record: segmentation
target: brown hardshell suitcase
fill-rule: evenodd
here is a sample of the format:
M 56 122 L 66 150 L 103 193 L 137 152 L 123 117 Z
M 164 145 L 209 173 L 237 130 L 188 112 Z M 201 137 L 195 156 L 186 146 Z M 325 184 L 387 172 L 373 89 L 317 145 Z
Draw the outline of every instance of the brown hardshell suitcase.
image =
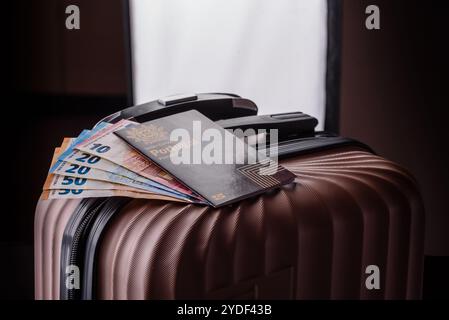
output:
M 96 283 L 98 299 L 257 298 L 316 299 L 420 299 L 423 261 L 424 211 L 414 178 L 397 165 L 362 149 L 343 148 L 287 159 L 280 163 L 297 175 L 297 183 L 275 192 L 242 202 L 238 206 L 219 209 L 146 200 L 132 200 L 111 219 L 99 246 Z M 36 299 L 58 299 L 59 295 L 60 244 L 64 227 L 80 200 L 46 200 L 39 203 L 36 213 L 35 235 L 36 269 Z M 379 266 L 381 283 L 379 290 L 367 290 L 365 269 L 371 265 Z
M 421 295 L 424 249 L 424 210 L 416 182 L 410 174 L 398 165 L 375 154 L 361 143 L 327 134 L 309 134 L 303 137 L 283 141 L 280 147 L 281 164 L 296 175 L 295 183 L 237 204 L 216 209 L 205 206 L 150 200 L 120 198 L 71 200 L 40 200 L 37 206 L 35 220 L 35 298 L 40 299 L 295 299 L 419 299 Z M 67 266 L 75 262 L 82 270 L 81 288 L 76 291 L 67 289 L 65 285 Z M 378 287 L 370 286 L 372 268 L 379 270 Z M 79 228 L 91 224 L 90 230 Z

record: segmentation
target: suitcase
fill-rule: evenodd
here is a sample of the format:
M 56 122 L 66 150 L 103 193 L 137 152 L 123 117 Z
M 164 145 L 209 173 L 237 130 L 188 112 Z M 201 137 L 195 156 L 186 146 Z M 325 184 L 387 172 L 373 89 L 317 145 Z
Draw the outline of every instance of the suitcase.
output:
M 280 163 L 296 175 L 296 183 L 227 207 L 218 208 L 151 200 L 133 199 L 121 197 L 38 201 L 35 218 L 35 299 L 419 299 L 421 295 L 424 241 L 424 210 L 416 182 L 408 172 L 396 164 L 380 157 L 362 143 L 323 132 L 313 132 L 317 120 L 301 113 L 265 116 L 255 116 L 257 109 L 251 101 L 231 95 L 215 96 L 201 95 L 199 103 L 184 97 L 161 109 L 161 101 L 125 110 L 104 119 L 113 123 L 122 118 L 152 119 L 193 108 L 205 114 L 226 128 L 278 128 L 280 133 L 278 147 Z M 66 284 L 73 265 L 80 269 L 80 288 L 71 288 Z M 216 98 L 229 112 L 215 113 Z M 372 269 L 378 271 L 377 286 L 370 285 Z

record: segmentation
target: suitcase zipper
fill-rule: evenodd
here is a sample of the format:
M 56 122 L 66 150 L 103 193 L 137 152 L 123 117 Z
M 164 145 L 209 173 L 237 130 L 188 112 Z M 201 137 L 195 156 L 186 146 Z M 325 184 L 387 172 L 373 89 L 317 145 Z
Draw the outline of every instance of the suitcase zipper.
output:
M 79 206 L 67 224 L 64 234 L 61 251 L 60 288 L 60 298 L 68 300 L 90 299 L 94 298 L 95 281 L 95 263 L 97 246 L 101 239 L 102 232 L 113 215 L 132 199 L 120 197 L 115 197 L 111 198 L 98 198 L 84 199 Z M 79 278 L 80 288 L 71 289 L 66 286 L 66 270 L 67 266 L 76 266 L 79 271 Z
M 88 224 L 85 225 L 85 231 L 83 232 L 84 238 L 83 242 L 85 245 L 82 252 L 84 265 L 83 266 L 82 276 L 81 299 L 84 300 L 90 300 L 95 298 L 96 290 L 96 262 L 98 261 L 97 254 L 97 250 L 98 246 L 101 242 L 103 232 L 112 217 L 119 212 L 127 204 L 132 200 L 131 198 L 121 197 L 107 198 L 104 204 L 94 217 L 90 219 Z
M 102 207 L 107 199 L 105 198 L 84 199 L 76 210 L 67 224 L 64 233 L 61 250 L 60 286 L 60 298 L 62 299 L 75 300 L 80 298 L 80 288 L 69 288 L 66 283 L 67 278 L 66 269 L 69 266 L 75 266 L 80 273 L 75 276 L 79 277 L 78 282 L 82 284 L 82 277 L 83 257 L 82 252 L 84 243 L 82 242 L 86 228 L 89 224 L 89 222 Z
M 92 210 L 90 210 L 87 214 L 83 216 L 81 223 L 78 226 L 73 237 L 70 255 L 69 264 L 78 266 L 80 268 L 83 262 L 82 256 L 82 252 L 79 251 L 84 248 L 80 248 L 80 241 L 86 231 L 87 227 L 92 219 L 96 214 L 104 205 L 104 201 L 103 201 Z M 67 295 L 68 300 L 79 300 L 79 294 L 73 290 L 68 290 Z M 82 277 L 79 282 L 82 283 Z M 83 273 L 81 270 L 80 277 Z

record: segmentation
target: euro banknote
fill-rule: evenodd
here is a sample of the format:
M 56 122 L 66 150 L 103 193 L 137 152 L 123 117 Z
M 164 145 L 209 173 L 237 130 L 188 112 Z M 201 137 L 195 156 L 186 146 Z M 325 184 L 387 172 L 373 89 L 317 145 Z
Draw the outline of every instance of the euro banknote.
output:
M 181 199 L 165 196 L 160 194 L 146 193 L 137 192 L 125 190 L 92 190 L 58 189 L 56 190 L 44 190 L 41 195 L 41 200 L 56 199 L 90 198 L 93 197 L 117 197 L 115 196 L 125 197 L 145 199 L 160 200 L 182 202 L 188 202 Z
M 120 196 L 148 199 L 155 199 L 193 203 L 205 203 L 204 199 L 198 196 L 191 190 L 180 183 L 169 174 L 140 154 L 113 133 L 115 131 L 136 123 L 127 120 L 123 120 L 115 124 L 101 123 L 91 130 L 84 130 L 75 138 L 65 138 L 61 146 L 55 149 L 48 175 L 43 187 L 42 199 L 59 199 Z
M 178 192 L 163 190 L 139 181 L 131 179 L 127 177 L 110 172 L 70 163 L 62 161 L 51 174 L 60 175 L 68 177 L 79 178 L 79 181 L 86 181 L 82 179 L 98 180 L 115 183 L 143 190 L 149 192 L 162 194 L 167 196 L 178 197 L 186 200 L 191 198 L 190 196 Z
M 178 201 L 191 203 L 192 199 L 187 196 L 169 193 L 155 188 L 148 190 L 136 188 L 130 185 L 117 183 L 110 181 L 87 178 L 82 175 L 75 177 L 56 174 L 49 172 L 43 188 L 41 199 L 60 199 L 77 198 L 96 197 L 125 196 L 139 198 Z M 75 139 L 73 138 L 65 138 L 62 143 L 61 147 L 56 148 L 52 159 L 51 166 L 55 164 L 62 153 L 69 149 Z M 103 174 L 103 178 L 107 177 L 108 173 L 102 173 L 99 169 L 96 173 Z M 57 168 L 63 167 L 66 165 L 63 161 Z M 119 177 L 115 177 L 122 182 L 127 182 Z
M 80 141 L 80 137 L 86 136 L 86 129 L 78 138 L 74 139 L 70 146 L 58 156 L 57 161 L 52 164 L 50 172 L 55 173 L 61 173 L 61 167 L 65 166 L 64 162 L 66 162 L 74 165 L 74 168 L 81 170 L 88 170 L 82 168 L 86 167 L 106 171 L 117 175 L 126 177 L 132 180 L 135 180 L 146 185 L 161 189 L 169 192 L 173 192 L 181 195 L 184 194 L 159 183 L 155 182 L 150 179 L 144 177 L 133 172 L 110 161 L 78 150 L 74 150 L 73 146 L 77 144 L 77 141 Z
M 111 124 L 102 122 L 96 126 L 93 130 L 88 130 L 86 129 L 81 132 L 78 137 L 74 138 L 67 138 L 63 139 L 70 139 L 70 142 L 68 146 L 66 145 L 62 153 L 58 155 L 58 159 L 57 160 L 52 162 L 50 169 L 50 172 L 52 172 L 56 166 L 57 166 L 74 150 L 73 147 L 91 136 L 100 131 L 106 128 L 111 126 Z
M 126 120 L 122 120 L 114 125 L 100 131 L 75 146 L 74 148 L 95 156 L 101 157 L 140 175 L 167 186 L 177 191 L 194 196 L 193 191 L 189 189 L 174 179 L 172 176 L 136 151 L 112 132 L 122 129 L 134 123 Z
M 113 189 L 122 190 L 126 190 L 138 192 L 150 192 L 145 190 L 132 187 L 127 185 L 119 184 L 111 182 L 77 177 L 65 176 L 54 174 L 49 174 L 42 190 L 65 189 L 91 189 L 96 190 L 102 189 L 109 190 Z
M 44 184 L 43 190 L 62 189 L 91 189 L 98 190 L 102 189 L 109 190 L 114 189 L 121 190 L 125 190 L 139 192 L 148 192 L 146 191 L 128 186 L 107 181 L 96 180 L 78 177 L 65 176 L 51 173 L 49 173 L 46 180 Z M 51 166 L 55 163 L 60 155 L 66 150 L 67 150 L 74 138 L 64 138 L 63 142 L 61 147 L 55 148 L 54 154 L 52 159 Z
M 59 156 L 58 160 L 51 168 L 50 172 L 55 173 L 63 161 L 73 164 L 77 164 L 81 167 L 85 167 L 103 170 L 109 172 L 132 179 L 151 186 L 168 191 L 191 196 L 191 197 L 198 198 L 192 191 L 178 182 L 170 175 L 136 152 L 119 138 L 111 133 L 114 131 L 125 127 L 135 122 L 123 120 L 114 125 L 102 123 L 92 131 L 84 130 L 68 149 Z M 116 153 L 108 152 L 111 147 L 97 148 L 95 150 L 79 150 L 86 145 L 90 145 L 97 139 L 107 137 L 113 140 L 111 145 Z M 133 161 L 123 161 L 123 159 L 128 159 L 131 157 Z M 124 151 L 124 156 L 119 155 Z
M 65 162 L 82 167 L 86 167 L 100 170 L 109 172 L 132 179 L 151 186 L 168 191 L 183 194 L 175 190 L 162 184 L 156 182 L 150 179 L 140 175 L 110 161 L 101 157 L 77 150 L 73 150 L 69 155 L 64 158 Z

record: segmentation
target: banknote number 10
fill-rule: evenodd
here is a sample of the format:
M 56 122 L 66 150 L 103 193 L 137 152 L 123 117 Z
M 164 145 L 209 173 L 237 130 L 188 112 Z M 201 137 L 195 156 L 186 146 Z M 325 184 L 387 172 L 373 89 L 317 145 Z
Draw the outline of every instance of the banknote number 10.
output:
M 99 153 L 105 153 L 109 151 L 110 150 L 110 146 L 104 145 L 98 143 L 94 143 L 91 148 L 89 149 L 95 151 Z

